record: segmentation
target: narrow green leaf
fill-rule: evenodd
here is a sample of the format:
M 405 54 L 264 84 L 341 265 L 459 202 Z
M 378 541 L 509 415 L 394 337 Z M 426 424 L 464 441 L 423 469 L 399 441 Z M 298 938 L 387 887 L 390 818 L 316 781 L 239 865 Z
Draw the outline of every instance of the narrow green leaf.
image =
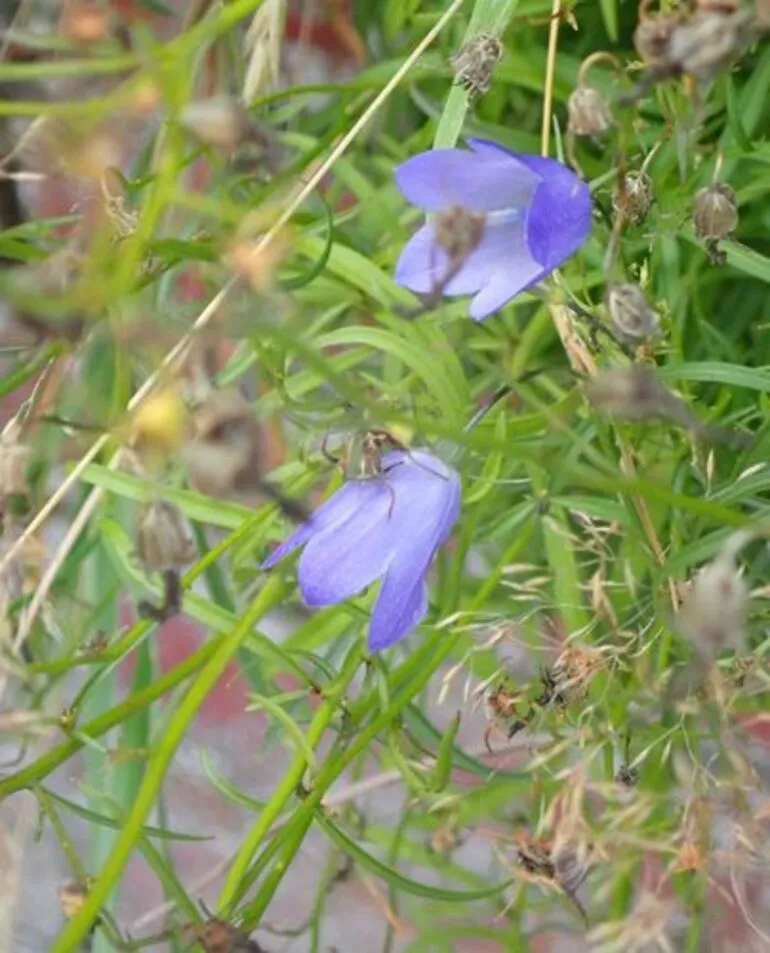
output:
M 396 889 L 418 896 L 448 903 L 462 903 L 488 899 L 497 895 L 509 886 L 512 881 L 507 881 L 478 890 L 458 891 L 431 886 L 408 878 L 398 873 L 361 848 L 319 809 L 314 816 L 316 820 L 335 845 L 342 851 L 371 873 L 379 877 Z

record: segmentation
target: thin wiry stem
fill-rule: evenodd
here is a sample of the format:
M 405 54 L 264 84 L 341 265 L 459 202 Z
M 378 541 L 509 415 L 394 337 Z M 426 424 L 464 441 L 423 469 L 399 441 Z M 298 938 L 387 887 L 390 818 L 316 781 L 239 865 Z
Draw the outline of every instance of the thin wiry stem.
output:
M 316 188 L 409 71 L 459 8 L 464 0 L 453 0 L 453 2 L 360 117 L 295 195 L 278 218 L 256 244 L 253 254 L 257 256 L 266 249 L 306 199 Z M 171 368 L 176 366 L 184 359 L 197 335 L 203 330 L 239 283 L 239 277 L 232 277 L 220 290 L 198 316 L 192 328 L 167 354 L 157 369 L 136 392 L 127 407 L 128 411 L 134 410 Z M 0 574 L 6 568 L 32 534 L 40 528 L 90 464 L 107 444 L 110 435 L 105 434 L 93 444 L 0 560 Z M 60 546 L 53 560 L 60 567 L 78 536 L 70 532 Z M 100 490 L 95 488 L 83 506 L 90 514 L 98 501 Z M 79 529 L 85 525 L 85 521 L 79 520 Z
M 550 131 L 552 118 L 555 65 L 558 42 L 558 37 L 562 11 L 562 0 L 553 0 L 552 11 L 550 20 L 545 82 L 543 102 L 543 111 L 541 135 L 541 152 L 542 156 L 548 156 L 550 145 Z

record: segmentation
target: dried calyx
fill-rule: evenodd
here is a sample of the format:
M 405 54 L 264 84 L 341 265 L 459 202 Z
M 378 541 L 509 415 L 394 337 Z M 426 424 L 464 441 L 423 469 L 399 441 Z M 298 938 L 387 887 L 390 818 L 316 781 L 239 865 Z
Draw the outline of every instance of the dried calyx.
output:
M 606 296 L 606 303 L 613 331 L 624 342 L 634 344 L 657 335 L 660 330 L 657 312 L 650 306 L 642 290 L 638 285 L 630 283 L 609 285 Z
M 737 201 L 733 189 L 725 183 L 717 182 L 696 192 L 693 204 L 693 224 L 696 235 L 704 240 L 710 261 L 717 266 L 725 263 L 726 256 L 719 246 L 719 241 L 730 236 L 737 227 L 739 221 Z
M 578 86 L 570 96 L 567 104 L 568 114 L 568 130 L 572 135 L 580 137 L 601 135 L 609 129 L 612 123 L 612 117 L 609 107 L 600 92 L 591 86 Z
M 613 117 L 606 99 L 597 89 L 589 84 L 587 78 L 589 69 L 599 60 L 608 60 L 616 69 L 620 69 L 619 63 L 611 54 L 600 51 L 591 55 L 582 63 L 578 76 L 577 86 L 570 96 L 567 103 L 568 117 L 568 133 L 575 137 L 601 136 L 613 125 Z
M 634 45 L 648 69 L 629 98 L 633 100 L 644 94 L 658 81 L 686 74 L 703 83 L 711 81 L 740 57 L 762 28 L 759 16 L 748 8 L 725 0 L 703 0 L 690 14 L 649 13 L 650 2 L 644 2 L 640 8 L 640 19 L 634 35 Z
M 613 206 L 617 214 L 630 223 L 636 225 L 644 221 L 653 203 L 653 192 L 651 179 L 644 171 L 627 173 L 623 178 L 613 194 Z
M 136 553 L 145 570 L 149 572 L 163 572 L 169 570 L 177 570 L 189 563 L 195 558 L 195 550 L 188 532 L 188 527 L 180 509 L 175 504 L 161 500 L 156 500 L 143 506 L 138 519 L 136 537 Z
M 451 62 L 455 72 L 455 83 L 464 86 L 472 97 L 481 96 L 489 90 L 493 72 L 503 55 L 503 45 L 498 37 L 488 33 L 480 33 L 467 42 Z

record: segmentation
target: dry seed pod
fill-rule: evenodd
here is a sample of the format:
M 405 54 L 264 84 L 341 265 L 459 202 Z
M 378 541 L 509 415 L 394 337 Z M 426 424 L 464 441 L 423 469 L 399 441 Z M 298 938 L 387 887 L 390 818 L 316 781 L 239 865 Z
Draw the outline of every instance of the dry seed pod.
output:
M 660 331 L 657 312 L 648 303 L 644 294 L 638 285 L 629 283 L 608 286 L 606 301 L 612 327 L 615 333 L 627 343 L 632 344 L 657 335 Z
M 738 225 L 739 218 L 736 198 L 734 190 L 728 185 L 724 183 L 715 183 L 710 186 L 699 190 L 696 194 L 693 205 L 693 221 L 696 235 L 703 239 L 723 239 L 732 234 Z
M 612 126 L 612 115 L 608 105 L 599 91 L 589 85 L 579 85 L 570 96 L 567 104 L 568 114 L 568 132 L 575 136 L 581 137 L 602 135 Z
M 651 207 L 653 200 L 652 182 L 644 172 L 632 172 L 625 175 L 621 184 L 615 191 L 613 197 L 613 206 L 616 212 L 626 221 L 634 225 L 639 224 L 645 219 Z
M 136 554 L 147 572 L 164 572 L 177 569 L 191 562 L 195 557 L 195 548 L 189 535 L 187 525 L 181 511 L 176 505 L 166 501 L 154 501 L 143 506 L 138 520 L 136 540 Z
M 251 127 L 251 118 L 242 104 L 233 98 L 226 96 L 217 96 L 209 99 L 194 101 L 185 106 L 180 115 L 180 123 L 205 144 L 213 146 L 227 154 L 232 153 L 249 138 Z
M 747 9 L 740 9 L 733 14 L 715 13 L 697 13 L 690 19 L 676 26 L 670 37 L 666 57 L 678 72 L 684 72 L 703 82 L 709 82 L 719 73 L 730 67 L 744 52 L 755 35 L 753 13 Z
M 481 33 L 469 41 L 452 60 L 452 65 L 455 71 L 455 83 L 462 85 L 467 89 L 472 97 L 476 97 L 485 93 L 489 90 L 492 75 L 503 54 L 503 46 L 498 37 L 487 33 Z
M 649 15 L 647 11 L 648 3 L 643 3 L 640 8 L 640 18 L 633 36 L 634 46 L 642 61 L 648 64 L 655 63 L 666 57 L 671 36 L 675 28 L 682 22 L 682 18 L 675 15 L 660 13 Z

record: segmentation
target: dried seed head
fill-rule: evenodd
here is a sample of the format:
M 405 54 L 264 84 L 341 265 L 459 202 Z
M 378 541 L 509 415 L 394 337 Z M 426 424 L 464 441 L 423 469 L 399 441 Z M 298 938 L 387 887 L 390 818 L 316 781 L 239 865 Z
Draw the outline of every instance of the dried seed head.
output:
M 734 232 L 738 224 L 739 218 L 736 198 L 734 190 L 728 185 L 724 183 L 716 183 L 698 191 L 695 197 L 693 205 L 693 219 L 696 235 L 703 239 L 724 239 Z
M 725 648 L 740 648 L 743 641 L 748 608 L 749 590 L 737 566 L 732 551 L 723 552 L 712 562 L 703 567 L 695 577 L 678 616 L 678 621 L 683 632 L 692 641 L 701 660 L 710 665 Z
M 472 97 L 482 95 L 489 90 L 492 75 L 503 54 L 503 46 L 498 37 L 487 33 L 481 33 L 469 41 L 452 60 L 452 64 L 455 71 L 455 82 L 466 87 Z
M 32 450 L 27 444 L 20 440 L 17 427 L 11 427 L 0 438 L 0 502 L 8 497 L 16 495 L 26 496 L 29 491 L 27 472 L 32 459 Z
M 608 286 L 606 301 L 613 330 L 622 339 L 628 343 L 632 344 L 657 335 L 659 330 L 658 314 L 648 303 L 644 294 L 638 285 L 629 283 Z
M 251 118 L 242 104 L 235 99 L 227 96 L 217 96 L 209 99 L 196 101 L 188 104 L 182 111 L 180 117 L 181 124 L 196 136 L 201 142 L 215 147 L 226 154 L 231 154 L 249 138 L 251 127 Z
M 166 501 L 155 501 L 143 506 L 139 516 L 136 534 L 136 553 L 146 572 L 161 572 L 178 569 L 195 559 L 195 549 L 188 532 L 188 528 L 180 509 L 176 505 Z
M 583 85 L 576 88 L 570 96 L 567 104 L 568 114 L 568 131 L 574 136 L 598 136 L 604 134 L 612 124 L 612 116 L 609 107 L 600 92 L 591 86 Z
M 677 25 L 671 35 L 667 50 L 667 57 L 677 70 L 688 74 L 703 82 L 711 81 L 718 73 L 728 68 L 742 55 L 754 36 L 754 21 L 752 12 L 747 9 L 740 9 L 733 14 L 715 13 L 697 13 L 689 19 Z
M 478 245 L 483 237 L 486 221 L 486 217 L 482 214 L 473 213 L 459 206 L 453 206 L 438 215 L 435 224 L 435 238 L 437 245 L 446 252 L 451 264 L 455 265 L 463 263 Z
M 665 14 L 658 14 L 651 16 L 645 16 L 641 17 L 633 35 L 634 46 L 642 61 L 648 64 L 655 63 L 667 58 L 669 45 L 673 32 L 681 22 L 681 17 Z
M 644 172 L 637 173 L 633 172 L 627 174 L 613 196 L 613 206 L 615 210 L 624 220 L 633 224 L 639 224 L 646 218 L 653 201 L 652 181 Z

